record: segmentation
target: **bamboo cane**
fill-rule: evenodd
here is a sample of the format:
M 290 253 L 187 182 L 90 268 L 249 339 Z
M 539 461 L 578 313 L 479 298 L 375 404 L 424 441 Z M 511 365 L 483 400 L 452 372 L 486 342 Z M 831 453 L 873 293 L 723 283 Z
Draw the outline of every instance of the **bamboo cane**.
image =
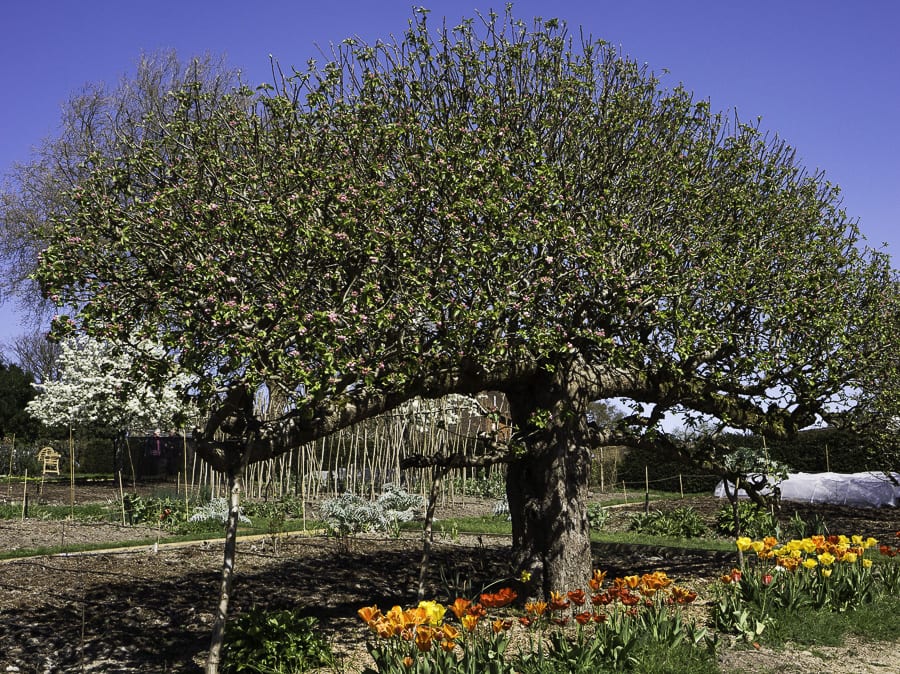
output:
M 126 524 L 126 513 L 124 497 L 124 491 L 123 486 L 122 473 L 120 469 L 118 472 L 120 495 L 121 508 L 122 516 L 122 525 L 125 526 Z

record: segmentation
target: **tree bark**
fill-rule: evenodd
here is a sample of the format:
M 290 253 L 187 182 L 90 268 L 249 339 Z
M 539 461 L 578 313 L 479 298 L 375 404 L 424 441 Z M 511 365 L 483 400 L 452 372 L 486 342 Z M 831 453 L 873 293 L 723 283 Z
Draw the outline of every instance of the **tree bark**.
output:
M 507 493 L 512 523 L 513 555 L 518 571 L 527 571 L 531 574 L 530 589 L 533 593 L 547 597 L 551 591 L 559 592 L 586 587 L 592 568 L 589 525 L 585 506 L 589 484 L 590 466 L 590 450 L 578 442 L 580 427 L 584 422 L 584 415 L 572 412 L 569 401 L 562 399 L 552 404 L 541 404 L 539 396 L 520 398 L 510 395 L 510 404 L 514 422 L 519 429 L 527 429 L 522 438 L 526 449 L 509 462 L 507 477 Z M 532 413 L 537 410 L 550 411 L 550 420 L 544 428 L 530 428 Z
M 220 596 L 212 631 L 210 646 L 205 670 L 206 674 L 218 674 L 224 642 L 226 622 L 232 586 L 236 553 L 236 542 L 240 503 L 241 477 L 242 470 L 228 470 L 227 475 L 229 491 L 229 504 L 224 547 L 223 563 L 220 588 Z

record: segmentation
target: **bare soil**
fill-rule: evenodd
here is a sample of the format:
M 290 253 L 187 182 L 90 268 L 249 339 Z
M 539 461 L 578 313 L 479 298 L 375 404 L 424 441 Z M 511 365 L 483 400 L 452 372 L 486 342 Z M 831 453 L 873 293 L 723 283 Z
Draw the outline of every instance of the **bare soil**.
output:
M 169 546 L 155 544 L 156 530 L 99 523 L 0 520 L 0 551 L 73 543 L 150 539 L 150 544 L 122 551 L 37 557 L 0 562 L 0 672 L 199 672 L 208 644 L 222 561 L 222 542 L 211 541 Z M 238 550 L 232 616 L 258 605 L 267 609 L 298 608 L 318 617 L 342 664 L 337 671 L 358 672 L 362 667 L 366 629 L 355 615 L 361 605 L 413 604 L 417 593 L 421 543 L 415 536 L 392 539 L 365 537 L 356 540 L 348 553 L 333 540 L 321 537 L 293 536 L 274 541 L 268 536 L 240 542 Z M 766 649 L 726 649 L 721 656 L 722 672 L 817 671 L 826 666 L 831 672 L 900 672 L 900 643 L 875 644 L 854 642 L 835 648 L 792 648 L 788 653 Z M 464 536 L 454 539 L 437 536 L 427 579 L 428 595 L 447 600 L 457 585 L 465 585 L 477 591 L 482 585 L 511 575 L 509 538 Z M 595 548 L 596 565 L 612 576 L 660 570 L 701 592 L 697 610 L 703 612 L 704 587 L 735 562 L 734 556 L 675 549 L 609 545 Z M 900 526 L 896 509 L 855 509 L 787 504 L 781 516 L 822 517 L 832 533 L 860 534 L 888 540 Z M 650 504 L 662 508 L 691 505 L 711 522 L 723 502 L 709 497 L 692 497 L 682 502 Z M 470 499 L 439 509 L 438 517 L 490 513 L 492 503 Z M 77 502 L 115 499 L 115 487 L 78 487 Z M 607 528 L 625 527 L 630 513 L 643 508 L 642 503 L 613 508 Z M 68 488 L 43 493 L 46 500 L 68 503 Z

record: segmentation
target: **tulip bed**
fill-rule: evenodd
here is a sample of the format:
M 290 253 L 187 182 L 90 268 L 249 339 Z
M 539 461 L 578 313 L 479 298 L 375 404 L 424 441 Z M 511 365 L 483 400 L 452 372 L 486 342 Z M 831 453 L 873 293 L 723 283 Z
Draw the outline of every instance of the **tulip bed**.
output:
M 711 593 L 704 601 L 710 608 L 705 618 L 687 615 L 685 608 L 697 600 L 698 592 L 675 584 L 663 571 L 615 578 L 607 582 L 605 572 L 596 571 L 584 587 L 552 594 L 547 600 L 525 600 L 515 588 L 527 588 L 528 574 L 496 583 L 503 589 L 456 600 L 448 605 L 426 600 L 411 608 L 395 606 L 383 612 L 376 606 L 362 607 L 357 613 L 369 628 L 367 647 L 374 663 L 365 674 L 427 674 L 440 673 L 530 674 L 611 671 L 637 667 L 641 671 L 668 671 L 673 658 L 680 659 L 681 671 L 716 672 L 715 652 L 722 644 L 742 640 L 756 644 L 769 627 L 809 610 L 849 612 L 885 597 L 900 597 L 900 548 L 858 536 L 813 536 L 781 543 L 772 536 L 759 540 L 737 538 L 736 547 L 748 557 L 741 568 L 734 568 L 709 585 Z

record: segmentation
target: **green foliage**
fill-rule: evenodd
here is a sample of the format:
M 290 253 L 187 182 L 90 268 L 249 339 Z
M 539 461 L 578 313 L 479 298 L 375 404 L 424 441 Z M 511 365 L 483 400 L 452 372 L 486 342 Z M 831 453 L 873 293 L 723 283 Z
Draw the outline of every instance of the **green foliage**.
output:
M 601 531 L 603 528 L 609 517 L 608 511 L 599 503 L 590 503 L 587 507 L 587 516 L 590 528 L 593 531 Z
M 825 518 L 819 513 L 814 513 L 811 518 L 806 518 L 802 517 L 795 511 L 783 531 L 779 537 L 784 538 L 791 538 L 802 539 L 814 535 L 826 535 L 828 532 L 828 527 Z M 757 531 L 750 537 L 760 537 L 767 534 Z
M 847 637 L 853 635 L 866 641 L 896 641 L 900 636 L 900 598 L 896 595 L 887 595 L 844 612 L 835 612 L 807 607 L 794 612 L 780 611 L 774 612 L 772 625 L 765 635 L 765 643 L 777 646 L 782 646 L 788 643 L 808 645 L 838 646 L 844 643 Z
M 320 505 L 320 514 L 330 533 L 340 539 L 343 544 L 347 544 L 349 536 L 368 531 L 381 531 L 398 535 L 400 522 L 410 521 L 423 506 L 424 502 L 421 496 L 409 493 L 394 484 L 385 484 L 383 493 L 373 502 L 354 494 L 346 493 L 336 498 L 324 500 Z
M 761 507 L 754 503 L 747 501 L 738 501 L 738 514 L 741 530 L 741 535 L 758 539 L 768 536 L 775 535 L 778 528 L 778 521 L 769 509 Z M 721 535 L 732 538 L 737 536 L 732 505 L 724 505 L 716 512 L 716 531 Z
M 284 519 L 301 519 L 304 515 L 305 505 L 303 499 L 295 496 L 285 496 L 279 499 L 263 501 L 249 500 L 243 501 L 241 505 L 243 513 L 249 517 L 265 519 L 279 518 Z
M 835 372 L 860 373 L 886 350 L 859 348 L 883 341 L 896 297 L 888 260 L 857 247 L 858 233 L 840 210 L 837 190 L 796 165 L 792 149 L 755 127 L 716 113 L 681 87 L 666 91 L 649 71 L 605 43 L 573 40 L 561 22 L 538 19 L 531 27 L 508 13 L 434 34 L 420 10 L 401 39 L 364 45 L 349 40 L 336 47 L 333 61 L 296 73 L 265 90 L 208 91 L 196 84 L 175 87 L 163 108 L 147 110 L 134 126 L 159 129 L 157 134 L 110 139 L 110 157 L 92 155 L 77 186 L 63 196 L 66 208 L 52 215 L 37 277 L 52 300 L 79 311 L 55 322 L 56 335 L 83 329 L 107 340 L 156 335 L 164 321 L 165 355 L 140 365 L 161 378 L 173 360 L 198 378 L 185 388 L 211 402 L 212 392 L 277 382 L 301 406 L 340 396 L 390 391 L 392 399 L 451 392 L 461 379 L 434 376 L 462 370 L 490 378 L 502 364 L 515 363 L 516 379 L 536 381 L 575 363 L 648 372 L 627 385 L 658 404 L 699 408 L 742 425 L 804 425 L 772 405 L 793 409 L 795 391 L 814 407 L 844 385 Z M 583 404 L 616 394 L 588 367 Z M 521 415 L 547 424 L 547 404 Z M 777 390 L 785 399 L 760 400 L 765 389 Z
M 288 674 L 304 672 L 314 668 L 334 664 L 329 642 L 318 628 L 318 622 L 314 617 L 302 616 L 299 612 L 287 610 L 270 612 L 259 609 L 254 609 L 229 622 L 226 629 L 223 670 L 226 674 L 249 672 L 264 674 Z
M 137 494 L 124 493 L 124 507 L 128 524 L 150 524 L 177 535 L 207 532 L 223 532 L 228 510 L 226 498 L 215 498 L 204 504 L 197 504 L 189 514 L 186 508 L 184 500 L 174 496 L 157 496 L 143 497 Z M 250 519 L 240 513 L 240 521 L 249 524 Z
M 46 220 L 46 244 L 35 279 L 62 311 L 52 326 L 55 337 L 82 332 L 112 343 L 161 338 L 163 349 L 134 365 L 143 377 L 160 384 L 176 371 L 191 373 L 181 392 L 198 398 L 209 422 L 193 436 L 198 452 L 219 468 L 239 463 L 247 444 L 226 444 L 238 456 L 222 456 L 222 434 L 244 439 L 250 427 L 273 456 L 411 400 L 496 387 L 530 393 L 512 401 L 518 467 L 561 444 L 578 447 L 583 431 L 568 413 L 625 393 L 662 416 L 667 410 L 697 410 L 732 426 L 788 434 L 811 423 L 835 396 L 875 386 L 895 388 L 897 363 L 898 279 L 886 255 L 866 249 L 834 186 L 797 164 L 794 149 L 758 127 L 717 112 L 681 87 L 666 90 L 646 67 L 554 20 L 519 21 L 508 11 L 436 31 L 419 8 L 402 37 L 365 44 L 350 39 L 336 46 L 329 62 L 294 72 L 265 89 L 208 90 L 200 82 L 174 87 L 162 105 L 148 108 L 103 152 L 85 157 L 83 176 Z M 263 386 L 286 393 L 285 418 L 261 418 L 254 395 Z M 553 537 L 541 536 L 530 549 L 542 555 Z M 570 479 L 586 481 L 588 471 L 572 471 Z M 542 494 L 559 485 L 534 484 Z
M 678 507 L 668 511 L 656 510 L 646 513 L 639 513 L 632 515 L 629 525 L 629 530 L 648 535 L 688 538 L 701 537 L 709 532 L 701 516 L 693 508 L 689 507 Z
M 629 448 L 623 452 L 621 461 L 617 465 L 617 475 L 620 491 L 622 480 L 628 485 L 631 492 L 636 484 L 643 488 L 646 477 L 654 488 L 676 492 L 681 488 L 687 493 L 711 493 L 721 478 L 716 471 L 698 466 L 685 464 L 683 461 L 654 449 L 638 448 Z
M 35 391 L 32 385 L 34 380 L 33 375 L 24 371 L 17 365 L 4 363 L 0 357 L 0 438 L 6 438 L 15 435 L 19 442 L 27 442 L 36 438 L 40 429 L 40 423 L 26 412 L 26 406 L 35 396 Z
M 456 493 L 467 496 L 472 496 L 489 499 L 494 499 L 498 500 L 506 497 L 506 486 L 504 474 L 497 472 L 493 472 L 486 475 L 482 475 L 468 478 L 456 477 L 453 480 L 453 488 Z

